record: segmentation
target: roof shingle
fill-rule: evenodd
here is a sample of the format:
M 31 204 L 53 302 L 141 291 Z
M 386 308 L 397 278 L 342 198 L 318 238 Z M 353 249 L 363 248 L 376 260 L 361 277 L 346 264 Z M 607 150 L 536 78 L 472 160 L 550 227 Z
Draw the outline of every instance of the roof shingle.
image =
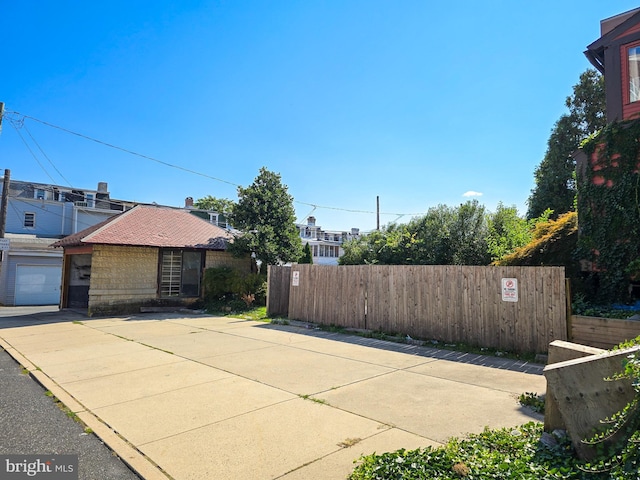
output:
M 233 235 L 227 231 L 204 220 L 192 214 L 187 210 L 156 206 L 138 205 L 132 209 L 110 218 L 100 223 L 62 239 L 52 245 L 64 247 L 75 246 L 86 244 L 99 244 L 160 247 L 171 248 L 197 248 L 213 250 L 225 250 L 227 243 L 233 241 Z

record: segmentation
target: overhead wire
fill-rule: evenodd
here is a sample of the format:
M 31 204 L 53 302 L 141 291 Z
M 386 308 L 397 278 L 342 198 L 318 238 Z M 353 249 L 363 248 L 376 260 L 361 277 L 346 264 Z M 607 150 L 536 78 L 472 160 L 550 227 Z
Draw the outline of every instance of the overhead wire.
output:
M 16 126 L 12 120 L 8 123 L 10 123 L 15 130 L 29 152 L 30 152 L 34 159 L 46 175 L 50 178 L 53 183 L 57 183 L 42 164 L 29 145 L 24 138 L 20 131 Z
M 65 182 L 70 186 L 71 186 L 71 182 L 65 177 L 51 160 L 47 154 L 44 151 L 40 145 L 35 139 L 28 128 L 27 127 L 24 123 L 23 127 L 31 139 L 35 144 L 38 148 L 44 157 L 48 160 L 51 165 Z
M 50 123 L 15 111 L 8 111 L 8 113 L 26 118 L 38 122 L 42 124 L 65 132 L 96 143 L 136 156 L 173 168 L 177 169 L 200 176 L 238 187 L 239 185 L 232 182 L 177 165 L 166 162 L 147 155 L 143 154 L 94 138 Z
M 41 124 L 64 132 L 99 144 L 116 150 L 142 158 L 172 168 L 236 187 L 240 187 L 240 185 L 230 181 L 165 161 L 104 141 L 95 138 L 39 119 L 16 111 L 9 110 L 5 110 L 5 117 L 7 114 L 19 117 L 23 123 L 25 119 L 32 120 Z M 378 212 L 370 210 L 349 209 L 349 208 L 327 206 L 295 200 L 294 203 L 312 207 L 315 209 L 323 209 L 353 213 L 368 214 L 391 215 L 396 216 L 399 218 L 403 216 L 415 216 L 422 215 L 426 212 L 412 213 Z

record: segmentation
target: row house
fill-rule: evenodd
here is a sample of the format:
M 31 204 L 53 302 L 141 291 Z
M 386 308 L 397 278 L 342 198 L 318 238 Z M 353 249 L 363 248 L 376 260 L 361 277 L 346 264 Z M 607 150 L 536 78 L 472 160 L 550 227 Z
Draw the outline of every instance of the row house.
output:
M 52 248 L 51 244 L 56 240 L 83 230 L 127 209 L 126 202 L 111 199 L 108 190 L 107 183 L 99 182 L 96 189 L 80 189 L 57 185 L 15 180 L 10 180 L 9 185 L 5 237 L 8 241 L 8 250 L 0 251 L 0 305 L 48 305 L 59 304 L 63 257 L 61 250 Z M 4 185 L 0 181 L 0 194 Z
M 338 265 L 338 258 L 343 255 L 342 243 L 359 237 L 359 228 L 352 228 L 350 232 L 342 231 L 323 230 L 320 226 L 317 226 L 315 217 L 309 216 L 307 220 L 307 224 L 296 224 L 303 245 L 309 244 L 312 252 L 314 264 L 325 265 Z

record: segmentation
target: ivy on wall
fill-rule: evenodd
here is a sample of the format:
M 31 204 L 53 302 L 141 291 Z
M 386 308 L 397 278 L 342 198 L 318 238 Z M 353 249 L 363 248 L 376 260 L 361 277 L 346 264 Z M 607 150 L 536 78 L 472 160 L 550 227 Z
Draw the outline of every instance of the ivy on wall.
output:
M 596 300 L 604 303 L 627 300 L 629 296 L 629 281 L 637 275 L 640 280 L 640 120 L 614 122 L 583 143 L 582 150 L 586 156 L 578 165 L 578 217 L 579 231 L 578 256 L 587 266 L 593 278 L 597 279 Z

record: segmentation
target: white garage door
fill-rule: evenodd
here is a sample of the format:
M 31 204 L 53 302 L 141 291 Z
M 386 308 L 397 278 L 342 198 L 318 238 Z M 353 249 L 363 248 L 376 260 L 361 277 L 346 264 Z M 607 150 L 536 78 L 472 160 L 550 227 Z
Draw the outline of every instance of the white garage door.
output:
M 60 300 L 61 270 L 61 266 L 32 266 L 18 265 L 17 270 L 15 294 L 15 305 L 52 305 L 59 304 Z

